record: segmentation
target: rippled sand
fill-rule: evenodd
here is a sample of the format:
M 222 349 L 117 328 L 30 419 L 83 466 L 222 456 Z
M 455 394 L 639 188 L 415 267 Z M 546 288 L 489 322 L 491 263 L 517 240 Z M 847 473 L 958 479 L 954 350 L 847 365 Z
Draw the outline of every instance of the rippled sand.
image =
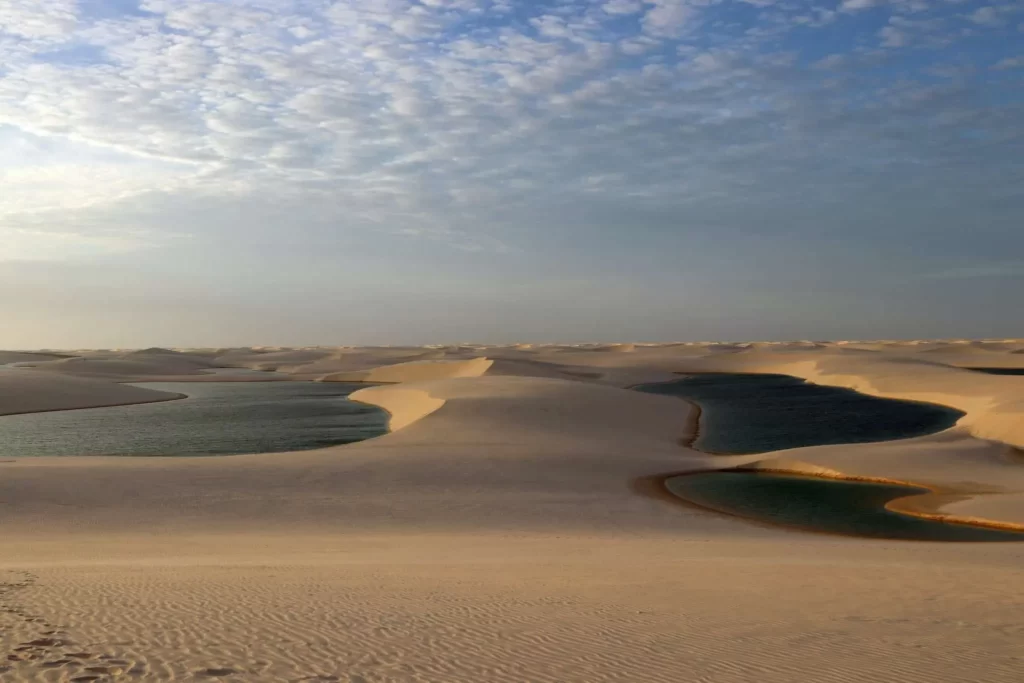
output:
M 637 484 L 648 477 L 673 472 L 766 462 L 922 483 L 952 492 L 931 509 L 1024 522 L 1024 473 L 1012 447 L 1024 447 L 1022 378 L 970 372 L 952 366 L 1024 366 L 1023 341 L 997 345 L 860 343 L 830 344 L 261 350 L 183 354 L 197 372 L 223 364 L 268 369 L 307 379 L 417 360 L 415 381 L 365 389 L 358 397 L 389 409 L 395 431 L 378 439 L 320 451 L 181 460 L 105 458 L 7 459 L 0 467 L 0 678 L 15 681 L 125 680 L 552 681 L 1018 681 L 1021 674 L 1021 544 L 906 543 L 822 536 L 766 527 L 673 504 Z M 942 403 L 967 413 L 952 430 L 900 442 L 817 447 L 739 457 L 712 456 L 687 449 L 693 417 L 685 401 L 623 389 L 696 369 L 784 373 L 886 396 Z M 181 363 L 160 349 L 139 360 L 152 375 L 125 375 L 117 353 L 98 354 L 86 374 L 75 364 L 0 373 L 0 407 L 18 406 L 11 387 L 30 392 L 35 410 L 67 406 L 67 387 L 77 387 L 77 402 L 109 402 L 125 388 L 112 383 L 161 376 Z M 386 377 L 401 381 L 402 368 L 391 368 Z

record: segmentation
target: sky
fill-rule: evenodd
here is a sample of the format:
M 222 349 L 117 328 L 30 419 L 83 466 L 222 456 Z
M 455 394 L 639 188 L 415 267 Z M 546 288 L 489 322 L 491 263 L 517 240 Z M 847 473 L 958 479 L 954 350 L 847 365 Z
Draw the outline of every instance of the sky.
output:
M 0 4 L 0 349 L 180 346 L 985 337 L 1024 337 L 1024 0 L 553 0 L 3 0 Z

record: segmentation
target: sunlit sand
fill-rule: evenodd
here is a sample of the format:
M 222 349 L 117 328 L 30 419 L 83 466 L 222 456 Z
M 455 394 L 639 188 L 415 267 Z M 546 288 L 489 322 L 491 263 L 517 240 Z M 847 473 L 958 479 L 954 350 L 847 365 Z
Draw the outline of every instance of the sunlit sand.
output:
M 410 347 L 66 352 L 67 357 L 1 352 L 0 362 L 22 365 L 0 371 L 0 415 L 176 399 L 126 383 L 152 381 L 210 381 L 215 368 L 236 367 L 275 372 L 231 374 L 232 381 L 359 380 L 372 384 L 352 397 L 389 411 L 391 433 L 367 441 L 318 450 L 199 458 L 7 457 L 0 464 L 0 680 L 20 681 L 130 680 L 566 682 L 678 681 L 1019 681 L 1022 672 L 1019 586 L 1024 543 L 972 543 L 884 540 L 817 534 L 753 522 L 681 504 L 648 483 L 666 475 L 731 467 L 905 482 L 929 492 L 899 500 L 905 510 L 1011 525 L 1024 523 L 1024 377 L 973 372 L 968 367 L 1024 368 L 1024 342 L 891 342 Z M 941 404 L 965 413 L 951 429 L 899 441 L 819 446 L 735 456 L 712 455 L 692 448 L 695 409 L 683 399 L 631 390 L 637 384 L 668 381 L 687 371 L 781 373 L 878 396 Z

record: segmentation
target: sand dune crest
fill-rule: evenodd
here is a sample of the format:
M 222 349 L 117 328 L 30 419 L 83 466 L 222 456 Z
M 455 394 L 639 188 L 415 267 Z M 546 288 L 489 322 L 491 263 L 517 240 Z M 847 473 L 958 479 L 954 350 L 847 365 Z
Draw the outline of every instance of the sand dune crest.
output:
M 671 473 L 738 466 L 907 481 L 973 493 L 929 500 L 941 513 L 1024 522 L 1024 469 L 1008 444 L 1023 440 L 1022 378 L 989 376 L 952 367 L 954 357 L 1023 364 L 1013 340 L 964 354 L 958 344 L 881 341 L 837 345 L 814 342 L 635 345 L 555 345 L 193 350 L 81 352 L 71 367 L 106 369 L 101 380 L 55 370 L 0 370 L 0 414 L 158 400 L 168 395 L 113 383 L 134 362 L 173 371 L 228 365 L 280 370 L 284 379 L 381 382 L 352 396 L 390 411 L 392 433 L 368 441 L 316 451 L 199 458 L 12 458 L 0 463 L 0 679 L 18 682 L 88 680 L 295 682 L 579 683 L 713 681 L 717 683 L 844 683 L 862 681 L 1017 683 L 1021 677 L 1020 575 L 1024 544 L 914 544 L 809 535 L 717 515 L 644 493 L 638 483 Z M 693 409 L 683 400 L 626 390 L 625 386 L 697 371 L 782 373 L 890 397 L 941 402 L 968 412 L 958 427 L 927 436 L 883 443 L 822 446 L 735 457 L 710 456 L 685 447 L 693 435 Z
M 322 377 L 320 381 L 337 382 L 400 383 L 464 377 L 479 377 L 486 373 L 493 363 L 490 359 L 483 357 L 466 360 L 437 360 L 415 361 L 377 367 L 362 371 L 334 373 Z

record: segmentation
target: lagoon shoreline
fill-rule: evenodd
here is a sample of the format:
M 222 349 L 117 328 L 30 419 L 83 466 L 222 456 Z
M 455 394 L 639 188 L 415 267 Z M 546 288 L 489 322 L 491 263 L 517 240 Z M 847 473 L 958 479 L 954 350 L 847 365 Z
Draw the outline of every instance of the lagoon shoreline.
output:
M 1024 476 L 1005 454 L 1023 444 L 1018 378 L 962 371 L 941 361 L 1007 354 L 982 345 L 879 343 L 876 351 L 847 353 L 844 345 L 754 345 L 721 350 L 717 345 L 538 346 L 231 351 L 231 364 L 270 367 L 304 379 L 364 373 L 402 380 L 402 363 L 414 363 L 409 381 L 362 389 L 357 399 L 383 405 L 397 429 L 377 439 L 315 451 L 198 458 L 14 458 L 0 463 L 0 530 L 6 542 L 0 570 L 0 653 L 5 681 L 55 680 L 88 674 L 67 653 L 90 652 L 96 665 L 133 671 L 138 680 L 169 681 L 219 675 L 254 681 L 335 680 L 393 681 L 671 681 L 708 675 L 725 682 L 816 680 L 825 669 L 841 680 L 887 680 L 897 670 L 905 681 L 1016 680 L 1020 669 L 1010 662 L 1020 643 L 1011 628 L 1024 602 L 1014 590 L 1024 553 L 1019 544 L 907 543 L 801 533 L 695 510 L 661 495 L 642 495 L 659 473 L 779 464 L 947 487 L 966 480 L 978 484 L 969 498 L 942 504 L 940 513 L 1022 523 Z M 712 456 L 691 448 L 698 412 L 678 399 L 623 389 L 691 370 L 783 373 L 891 397 L 935 401 L 967 413 L 955 429 L 896 442 L 812 447 L 752 456 Z M 120 377 L 194 372 L 224 357 L 157 349 L 125 359 L 110 352 L 34 373 L 38 387 L 19 386 L 36 406 L 77 400 L 109 400 Z M 930 349 L 927 363 L 903 361 Z M 73 374 L 83 365 L 94 375 L 86 380 Z M 3 372 L 0 394 L 13 387 Z

